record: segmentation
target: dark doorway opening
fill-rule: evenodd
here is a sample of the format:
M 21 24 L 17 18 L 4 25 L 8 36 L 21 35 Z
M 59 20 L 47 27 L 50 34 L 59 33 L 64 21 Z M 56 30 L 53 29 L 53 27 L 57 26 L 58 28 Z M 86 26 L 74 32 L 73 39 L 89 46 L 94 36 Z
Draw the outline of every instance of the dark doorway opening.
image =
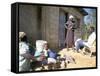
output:
M 68 13 L 65 13 L 65 24 L 68 20 Z M 65 38 L 66 40 L 67 31 L 66 27 L 65 30 Z M 66 48 L 66 44 L 65 42 L 65 46 Z

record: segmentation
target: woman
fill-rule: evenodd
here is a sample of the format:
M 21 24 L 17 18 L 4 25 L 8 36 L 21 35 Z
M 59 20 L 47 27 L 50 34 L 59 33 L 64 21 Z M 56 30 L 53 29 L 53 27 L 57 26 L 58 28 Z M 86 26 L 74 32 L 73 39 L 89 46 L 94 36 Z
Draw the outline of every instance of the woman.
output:
M 31 67 L 30 67 L 30 59 L 31 61 L 37 61 L 37 58 L 36 57 L 34 57 L 33 52 L 35 52 L 35 49 L 30 47 L 30 44 L 27 42 L 27 36 L 26 36 L 26 33 L 23 32 L 19 32 L 19 71 L 30 71 L 31 70 Z M 43 60 L 43 57 L 42 56 L 41 57 L 39 57 L 39 59 L 41 61 Z M 32 51 L 34 51 L 32 52 Z
M 65 43 L 67 47 L 67 49 L 70 48 L 74 47 L 74 33 L 75 21 L 73 19 L 75 18 L 71 15 L 70 14 L 68 21 L 66 23 L 65 27 L 67 30 Z
M 30 60 L 35 60 L 35 58 L 31 55 L 29 45 L 29 43 L 27 43 L 27 38 L 26 33 L 22 32 L 19 32 L 19 71 L 30 71 Z

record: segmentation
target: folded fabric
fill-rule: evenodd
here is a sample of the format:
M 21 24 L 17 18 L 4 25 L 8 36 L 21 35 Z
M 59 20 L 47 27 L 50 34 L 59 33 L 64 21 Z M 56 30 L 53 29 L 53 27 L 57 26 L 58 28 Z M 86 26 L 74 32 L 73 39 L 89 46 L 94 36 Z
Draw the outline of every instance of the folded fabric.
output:
M 56 63 L 56 59 L 52 58 L 48 58 L 48 64 L 51 63 Z

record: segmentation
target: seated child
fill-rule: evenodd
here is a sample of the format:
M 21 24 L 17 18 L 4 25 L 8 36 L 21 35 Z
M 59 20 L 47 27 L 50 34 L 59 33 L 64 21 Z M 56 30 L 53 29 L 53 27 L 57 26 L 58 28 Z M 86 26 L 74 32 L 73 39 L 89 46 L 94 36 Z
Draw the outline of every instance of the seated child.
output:
M 57 55 L 57 53 L 53 50 L 49 49 L 48 44 L 46 41 L 44 44 L 44 50 L 43 50 L 45 54 L 47 57 L 48 64 L 49 63 L 56 63 Z

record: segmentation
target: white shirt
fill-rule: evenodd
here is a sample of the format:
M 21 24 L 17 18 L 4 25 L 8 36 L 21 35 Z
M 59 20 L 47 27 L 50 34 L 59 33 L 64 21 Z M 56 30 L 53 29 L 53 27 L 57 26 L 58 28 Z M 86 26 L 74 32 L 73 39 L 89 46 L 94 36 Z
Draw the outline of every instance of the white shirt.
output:
M 29 48 L 28 44 L 24 42 L 20 42 L 19 45 L 19 71 L 29 71 L 30 67 L 30 63 L 29 60 L 25 59 L 22 55 L 21 57 L 21 54 L 25 54 L 25 53 L 29 52 Z
M 87 43 L 85 41 L 84 43 L 86 46 L 91 47 L 93 43 L 96 39 L 96 35 L 95 32 L 93 32 L 89 35 Z
M 92 45 L 95 40 L 96 40 L 96 36 L 95 32 L 92 32 L 92 35 L 91 33 L 88 39 L 88 44 L 91 45 Z

